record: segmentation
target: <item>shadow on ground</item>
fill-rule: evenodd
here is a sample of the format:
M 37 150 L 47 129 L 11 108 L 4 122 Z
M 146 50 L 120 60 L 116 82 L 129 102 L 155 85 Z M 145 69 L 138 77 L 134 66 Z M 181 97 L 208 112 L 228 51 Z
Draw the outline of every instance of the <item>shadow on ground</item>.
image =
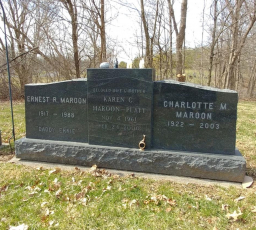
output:
M 4 144 L 0 146 L 0 162 L 4 162 L 8 161 L 13 158 L 15 154 L 14 155 L 14 151 L 12 148 L 11 150 L 8 144 Z

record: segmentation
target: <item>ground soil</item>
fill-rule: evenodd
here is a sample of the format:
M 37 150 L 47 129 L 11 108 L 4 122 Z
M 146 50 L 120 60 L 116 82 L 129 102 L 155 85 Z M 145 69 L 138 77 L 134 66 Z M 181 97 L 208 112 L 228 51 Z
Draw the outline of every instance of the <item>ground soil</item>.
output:
M 0 163 L 3 162 L 9 161 L 9 160 L 13 158 L 15 154 L 9 149 L 4 148 L 6 149 L 2 150 L 4 149 L 0 149 Z
M 10 155 L 0 155 L 0 164 L 2 162 L 6 162 L 13 158 L 14 156 L 14 154 Z

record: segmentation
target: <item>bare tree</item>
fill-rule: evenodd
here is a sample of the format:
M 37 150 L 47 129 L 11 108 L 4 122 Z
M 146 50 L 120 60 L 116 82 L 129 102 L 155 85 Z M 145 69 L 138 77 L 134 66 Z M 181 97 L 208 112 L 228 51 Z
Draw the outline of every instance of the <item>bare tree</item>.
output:
M 83 2 L 83 6 L 89 13 L 89 15 L 93 22 L 96 26 L 97 29 L 91 30 L 92 33 L 96 33 L 99 34 L 100 38 L 100 49 L 99 62 L 107 61 L 107 51 L 106 32 L 105 9 L 105 0 L 100 0 L 100 2 L 96 2 L 95 0 L 89 0 L 88 3 Z M 95 47 L 94 52 L 96 49 L 96 44 L 95 35 L 93 35 L 94 45 Z
M 211 85 L 212 73 L 213 65 L 214 51 L 216 43 L 216 37 L 217 19 L 217 0 L 214 0 L 213 6 L 213 25 L 211 39 L 210 49 L 209 60 L 208 77 L 208 81 L 207 85 L 209 86 Z
M 72 36 L 73 50 L 74 60 L 76 76 L 78 78 L 80 78 L 80 64 L 79 66 L 80 61 L 79 57 L 78 40 L 78 18 L 77 5 L 77 1 L 75 0 L 59 0 L 67 11 L 71 19 Z
M 241 54 L 242 49 L 249 34 L 256 20 L 256 3 L 249 4 L 247 1 L 243 0 L 236 0 L 233 4 L 228 0 L 226 0 L 226 3 L 231 16 L 231 39 L 232 37 L 231 46 L 231 51 L 229 55 L 228 65 L 227 66 L 225 76 L 225 87 L 232 89 L 236 89 L 236 81 L 235 66 L 238 61 Z M 249 14 L 247 18 L 247 26 L 244 26 L 244 24 L 242 12 L 242 8 L 244 5 L 247 14 L 248 13 Z M 241 31 L 240 27 L 243 27 L 243 31 Z
M 173 36 L 172 15 L 172 11 L 173 9 L 171 4 L 171 0 L 167 0 L 168 4 L 169 14 L 169 31 L 170 43 L 169 56 L 170 74 L 172 79 L 173 73 L 173 55 L 172 51 L 173 41 L 172 36 Z
M 214 72 L 214 84 L 216 87 L 233 89 L 239 91 L 239 87 L 246 87 L 246 83 L 249 82 L 249 88 L 254 85 L 252 83 L 254 78 L 251 70 L 254 70 L 254 61 L 251 57 L 255 56 L 253 45 L 251 46 L 254 40 L 255 33 L 252 31 L 254 27 L 256 18 L 255 15 L 256 3 L 249 0 L 221 0 L 219 1 L 213 0 L 211 10 L 212 10 L 210 31 L 211 35 L 211 40 L 209 48 L 208 86 L 212 81 L 212 75 Z M 244 81 L 245 77 L 249 80 Z M 250 90 L 248 89 L 248 95 Z
M 153 50 L 154 40 L 156 35 L 157 25 L 157 19 L 159 12 L 159 0 L 156 1 L 155 6 L 155 13 L 153 18 L 153 28 L 150 28 L 150 25 L 152 22 L 149 22 L 150 19 L 146 17 L 145 7 L 144 0 L 140 0 L 141 14 L 141 18 L 143 25 L 144 30 L 146 47 L 145 50 L 145 67 L 148 68 L 152 68 L 153 66 Z
M 7 15 L 6 22 L 9 36 L 10 52 L 10 58 L 15 60 L 12 63 L 12 69 L 19 80 L 20 90 L 20 94 L 23 94 L 24 85 L 30 82 L 32 77 L 33 69 L 31 62 L 33 59 L 28 60 L 30 56 L 24 55 L 20 55 L 26 53 L 30 47 L 27 41 L 27 37 L 29 32 L 32 27 L 32 20 L 30 16 L 30 11 L 35 6 L 27 0 L 20 1 L 14 0 L 9 0 L 6 5 L 6 17 Z M 22 58 L 16 59 L 16 58 L 14 58 L 18 56 Z
M 187 9 L 187 0 L 182 0 L 181 5 L 181 12 L 179 30 L 178 27 L 176 19 L 174 12 L 173 5 L 173 1 L 171 4 L 170 0 L 168 0 L 169 11 L 172 18 L 174 29 L 176 36 L 176 75 L 181 74 L 182 74 L 184 70 L 183 61 L 183 55 L 182 53 L 183 49 L 183 45 L 185 38 L 186 23 Z
M 256 83 L 256 58 L 254 58 L 254 61 L 252 67 L 251 66 L 250 76 L 249 76 L 250 78 L 248 86 L 247 92 L 249 96 L 249 97 L 253 97 L 253 93 L 255 89 Z

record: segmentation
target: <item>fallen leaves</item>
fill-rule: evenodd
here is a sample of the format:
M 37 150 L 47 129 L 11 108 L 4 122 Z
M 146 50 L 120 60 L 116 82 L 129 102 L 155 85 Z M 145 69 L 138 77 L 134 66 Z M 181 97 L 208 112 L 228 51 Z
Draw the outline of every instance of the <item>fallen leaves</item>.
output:
M 237 198 L 233 201 L 237 202 L 242 200 L 246 198 L 243 196 L 241 196 Z
M 28 230 L 28 225 L 24 224 L 22 224 L 18 226 L 10 226 L 9 230 Z
M 147 196 L 145 200 L 143 202 L 146 207 L 151 209 L 152 211 L 159 212 L 161 211 L 161 209 L 165 210 L 166 213 L 168 213 L 172 211 L 173 207 L 177 206 L 177 204 L 175 200 L 173 199 L 171 199 L 164 195 L 160 194 L 156 195 L 157 194 L 152 194 L 154 195 Z
M 222 204 L 222 210 L 224 211 L 228 211 L 229 205 L 227 204 Z
M 256 206 L 254 206 L 251 210 L 251 212 L 256 213 Z
M 61 169 L 60 168 L 56 168 L 54 169 L 49 171 L 49 175 L 54 174 L 60 173 L 61 171 Z
M 4 185 L 0 188 L 0 194 L 2 192 L 6 192 L 8 189 L 8 185 L 6 184 Z
M 28 200 L 22 205 L 31 207 L 31 212 L 38 214 L 39 224 L 48 229 L 54 229 L 58 227 L 65 229 L 68 219 L 75 221 L 79 219 L 84 219 L 87 211 L 93 220 L 96 218 L 105 218 L 106 214 L 110 216 L 106 221 L 111 220 L 113 213 L 118 213 L 123 218 L 127 216 L 140 215 L 149 219 L 151 215 L 155 221 L 160 217 L 171 218 L 175 219 L 176 223 L 184 223 L 178 220 L 187 220 L 191 221 L 194 228 L 193 215 L 198 226 L 204 228 L 199 224 L 204 224 L 205 229 L 211 229 L 215 226 L 220 230 L 223 222 L 223 229 L 232 225 L 240 227 L 244 222 L 248 227 L 256 213 L 256 207 L 252 200 L 255 196 L 255 188 L 246 190 L 226 189 L 212 187 L 209 189 L 204 187 L 197 190 L 198 186 L 186 185 L 177 185 L 174 183 L 164 183 L 147 181 L 145 185 L 143 180 L 133 175 L 121 177 L 117 175 L 110 175 L 106 170 L 98 169 L 95 164 L 89 172 L 83 172 L 77 168 L 70 172 L 63 172 L 56 170 L 41 169 L 26 177 L 32 177 L 30 181 L 20 180 L 12 184 L 5 180 L 0 187 L 2 191 L 8 190 L 8 195 L 14 191 L 18 193 L 25 192 L 20 197 Z M 23 223 L 25 219 L 21 222 L 10 222 L 9 217 L 4 226 L 17 225 Z M 209 218 L 204 217 L 206 212 L 209 214 Z M 32 228 L 31 222 L 26 223 Z M 69 207 L 69 211 L 64 210 Z M 62 218 L 61 213 L 65 214 Z M 203 217 L 201 221 L 200 216 Z
M 81 199 L 80 198 L 79 203 L 85 206 L 87 206 L 89 201 L 89 198 L 85 197 Z
M 91 174 L 96 172 L 97 170 L 97 165 L 93 165 L 89 170 L 89 174 L 90 172 Z
M 41 165 L 40 167 L 37 167 L 36 170 L 41 171 L 45 170 L 44 169 Z
M 56 191 L 60 189 L 61 185 L 61 184 L 58 180 L 58 178 L 55 178 L 54 180 L 49 186 L 48 190 L 51 191 Z
M 237 221 L 239 216 L 241 216 L 243 214 L 240 209 L 239 207 L 238 209 L 238 213 L 236 210 L 232 213 L 227 213 L 226 216 L 229 220 L 233 221 Z
M 84 197 L 86 193 L 86 192 L 87 191 L 83 190 L 82 191 L 76 194 L 75 195 L 75 199 L 78 200 Z
M 238 206 L 238 211 L 235 210 L 233 213 L 229 213 L 229 205 L 225 204 L 222 204 L 222 210 L 226 212 L 227 214 L 224 216 L 227 217 L 230 221 L 234 222 L 238 220 L 238 217 L 242 215 L 243 214 Z M 234 200 L 235 204 L 236 203 L 246 198 L 242 196 L 239 197 Z
M 51 210 L 49 206 L 51 205 L 47 202 L 42 202 L 41 204 L 42 212 L 41 221 L 46 222 L 49 218 L 50 214 L 52 216 L 55 212 L 52 208 Z
M 51 221 L 49 221 L 49 226 L 52 227 L 58 227 L 59 225 L 59 223 L 53 220 Z
M 47 207 L 45 210 L 45 216 L 48 216 L 54 214 L 54 211 L 53 210 L 49 210 Z
M 209 195 L 205 195 L 205 199 L 208 201 L 212 201 L 213 200 L 209 197 L 207 196 Z
M 244 180 L 242 184 L 242 186 L 244 189 L 247 188 L 251 187 L 251 186 L 253 183 L 253 178 L 248 176 L 245 176 Z
M 151 196 L 148 196 L 146 200 L 144 200 L 144 204 L 149 205 L 147 204 L 154 203 L 155 205 L 159 205 L 162 202 L 166 203 L 164 204 L 169 204 L 171 206 L 176 206 L 176 201 L 172 199 L 170 199 L 164 195 L 155 195 L 155 194 Z
M 47 202 L 42 202 L 41 205 L 42 208 L 47 207 L 45 206 L 49 203 Z
M 105 189 L 102 190 L 104 191 L 109 191 L 113 188 L 112 187 L 108 185 Z
M 62 191 L 60 187 L 56 192 L 55 194 L 58 199 L 62 194 Z
M 89 169 L 88 173 L 96 177 L 101 177 L 105 178 L 113 176 L 111 174 L 111 172 L 110 174 L 107 170 L 103 169 L 100 169 L 96 166 L 98 165 L 94 165 Z
M 170 206 L 168 209 L 167 207 L 165 211 L 168 213 L 173 210 L 172 209 Z
M 131 209 L 133 205 L 137 204 L 139 202 L 135 199 L 133 199 L 129 204 L 130 209 Z
M 125 198 L 122 200 L 122 205 L 124 209 L 127 209 L 129 207 L 131 210 L 132 206 L 134 206 L 135 204 L 139 204 L 138 200 L 134 199 L 130 201 L 129 199 Z
M 176 206 L 176 201 L 171 199 L 169 199 L 168 198 L 167 203 L 172 206 Z
M 38 194 L 38 192 L 42 191 L 41 190 L 38 186 L 34 186 L 30 187 L 32 186 L 28 186 L 24 189 L 26 189 L 30 191 L 28 194 L 30 196 L 35 196 L 33 195 Z

